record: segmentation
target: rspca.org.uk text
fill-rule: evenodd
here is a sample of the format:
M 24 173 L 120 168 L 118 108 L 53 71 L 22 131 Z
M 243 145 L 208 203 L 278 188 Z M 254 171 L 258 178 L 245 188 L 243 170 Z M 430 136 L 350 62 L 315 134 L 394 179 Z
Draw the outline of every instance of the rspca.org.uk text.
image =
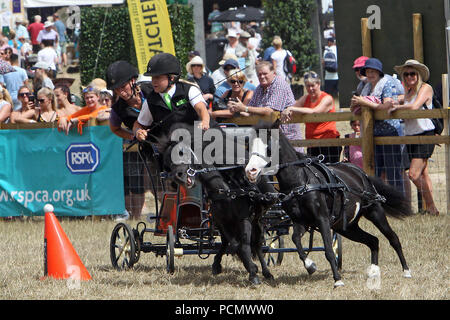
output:
M 85 183 L 84 188 L 78 189 L 48 190 L 17 190 L 9 192 L 5 190 L 0 191 L 0 202 L 8 202 L 13 201 L 18 202 L 26 208 L 28 207 L 30 203 L 36 202 L 41 203 L 56 203 L 60 202 L 64 203 L 68 206 L 73 206 L 74 202 L 79 202 L 90 201 L 91 199 L 87 185 Z

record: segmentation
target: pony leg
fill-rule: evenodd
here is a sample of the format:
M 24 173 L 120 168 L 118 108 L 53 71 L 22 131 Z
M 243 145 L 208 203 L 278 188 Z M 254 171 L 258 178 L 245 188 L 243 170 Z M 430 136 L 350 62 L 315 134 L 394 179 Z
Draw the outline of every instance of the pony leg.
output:
M 262 225 L 259 221 L 255 221 L 251 224 L 253 225 L 252 236 L 251 235 L 252 241 L 252 249 L 256 254 L 260 262 L 263 276 L 267 279 L 274 279 L 273 275 L 270 272 L 267 266 L 262 250 L 262 246 L 264 239 L 264 233 Z
M 225 252 L 229 242 L 228 241 L 226 237 L 222 235 L 221 238 L 222 242 L 218 252 L 214 258 L 214 261 L 212 265 L 212 271 L 213 275 L 216 275 L 221 273 L 222 272 L 222 268 L 221 264 L 222 258 Z
M 390 244 L 396 252 L 398 256 L 403 269 L 403 275 L 407 278 L 411 278 L 411 274 L 408 266 L 404 257 L 401 244 L 399 239 L 396 233 L 392 229 L 389 224 L 385 214 L 384 210 L 381 205 L 377 205 L 371 210 L 369 212 L 366 216 L 380 231 L 388 240 Z
M 334 287 L 345 286 L 338 271 L 337 263 L 336 262 L 334 253 L 332 247 L 332 240 L 330 224 L 328 219 L 325 214 L 325 218 L 319 218 L 319 228 L 323 241 L 325 252 L 326 258 L 330 264 L 333 273 L 333 277 L 335 281 Z
M 257 266 L 252 262 L 251 251 L 251 237 L 252 227 L 250 221 L 247 219 L 243 219 L 240 224 L 241 234 L 240 244 L 238 252 L 239 259 L 240 258 L 249 274 L 249 281 L 253 284 L 257 285 L 261 283 L 257 275 Z
M 371 265 L 378 265 L 379 239 L 363 230 L 355 222 L 349 226 L 348 225 L 346 230 L 339 230 L 335 229 L 335 231 L 339 233 L 343 236 L 353 241 L 358 242 L 364 244 L 370 248 L 371 254 Z
M 301 260 L 302 260 L 305 267 L 307 271 L 310 275 L 314 273 L 317 269 L 316 265 L 312 260 L 307 257 L 307 255 L 304 250 L 302 245 L 301 240 L 302 237 L 306 231 L 305 227 L 304 226 L 297 223 L 296 222 L 293 226 L 293 230 L 292 239 L 297 249 L 297 251 Z
M 378 266 L 378 262 L 379 240 L 374 236 L 368 233 L 363 230 L 355 223 L 347 227 L 346 231 L 340 230 L 335 230 L 350 240 L 364 244 L 370 248 L 371 252 L 371 264 L 367 270 L 367 274 L 368 278 L 366 284 L 369 289 L 379 289 L 381 281 L 381 274 L 380 269 Z

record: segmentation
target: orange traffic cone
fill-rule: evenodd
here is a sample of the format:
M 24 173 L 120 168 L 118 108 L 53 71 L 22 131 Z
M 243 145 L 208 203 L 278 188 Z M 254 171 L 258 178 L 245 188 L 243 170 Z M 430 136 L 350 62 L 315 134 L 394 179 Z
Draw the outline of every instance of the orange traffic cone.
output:
M 44 252 L 44 278 L 47 276 L 59 279 L 65 279 L 69 278 L 75 280 L 90 280 L 91 277 L 62 228 L 53 212 L 53 206 L 49 204 L 44 206 L 45 215 Z

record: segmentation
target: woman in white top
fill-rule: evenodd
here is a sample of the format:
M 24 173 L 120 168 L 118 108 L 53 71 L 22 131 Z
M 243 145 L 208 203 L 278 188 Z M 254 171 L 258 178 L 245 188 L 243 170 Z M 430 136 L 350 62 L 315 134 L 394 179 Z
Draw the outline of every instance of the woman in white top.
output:
M 272 42 L 272 44 L 275 49 L 271 56 L 271 60 L 277 75 L 281 76 L 281 77 L 287 81 L 288 81 L 288 77 L 284 71 L 284 61 L 287 54 L 286 49 L 285 51 L 282 47 L 282 42 L 281 38 L 275 38 Z
M 400 104 L 395 104 L 390 110 L 390 112 L 403 109 L 416 110 L 422 109 L 424 105 L 430 110 L 432 107 L 433 89 L 429 84 L 425 83 L 429 77 L 429 68 L 413 59 L 407 61 L 402 65 L 394 67 L 395 71 L 400 75 L 405 89 L 404 101 L 399 101 Z M 411 162 L 409 172 L 409 177 L 421 192 L 426 204 L 426 210 L 433 215 L 440 215 L 435 205 L 432 194 L 432 184 L 428 172 L 428 160 L 431 156 L 434 150 L 434 144 L 412 144 L 407 146 L 409 155 Z M 405 135 L 413 136 L 418 135 L 434 135 L 434 125 L 430 119 L 425 118 L 421 119 L 405 119 Z

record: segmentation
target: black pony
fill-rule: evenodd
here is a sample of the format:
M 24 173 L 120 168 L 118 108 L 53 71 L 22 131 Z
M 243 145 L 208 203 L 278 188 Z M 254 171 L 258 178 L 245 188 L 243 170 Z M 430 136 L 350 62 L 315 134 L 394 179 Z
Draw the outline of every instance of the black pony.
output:
M 264 239 L 263 227 L 261 221 L 261 215 L 274 203 L 269 200 L 265 200 L 261 195 L 267 192 L 275 192 L 273 186 L 264 181 L 256 186 L 248 182 L 245 176 L 244 167 L 246 162 L 244 158 L 241 165 L 227 165 L 214 163 L 206 164 L 205 162 L 195 163 L 199 158 L 194 151 L 199 148 L 195 144 L 201 144 L 201 151 L 205 150 L 206 142 L 199 140 L 191 139 L 190 145 L 182 141 L 171 141 L 172 133 L 176 130 L 180 130 L 183 140 L 187 136 L 194 137 L 194 127 L 179 123 L 172 126 L 169 136 L 159 140 L 158 149 L 163 155 L 163 168 L 171 174 L 175 182 L 189 188 L 194 186 L 198 179 L 201 183 L 204 191 L 209 202 L 212 215 L 213 224 L 220 232 L 222 241 L 219 251 L 216 255 L 212 267 L 213 274 L 218 274 L 222 272 L 221 261 L 223 255 L 227 252 L 238 255 L 249 274 L 250 283 L 257 284 L 261 283 L 257 275 L 258 268 L 252 261 L 252 253 L 257 256 L 261 264 L 263 276 L 268 279 L 274 279 L 266 264 L 262 250 L 262 246 Z M 173 159 L 182 154 L 190 159 L 181 163 Z M 221 129 L 213 128 L 222 134 L 223 148 L 225 148 L 227 137 Z M 234 140 L 231 146 L 236 147 Z M 224 154 L 227 150 L 223 149 Z
M 403 194 L 376 178 L 367 176 L 360 168 L 348 163 L 322 164 L 319 159 L 310 159 L 303 154 L 297 153 L 285 136 L 279 131 L 279 150 L 271 150 L 271 143 L 265 143 L 257 136 L 253 141 L 253 146 L 250 159 L 246 169 L 247 176 L 251 182 L 256 182 L 263 168 L 267 163 L 267 152 L 279 152 L 279 165 L 273 164 L 278 170 L 276 176 L 279 183 L 282 204 L 283 208 L 293 221 L 294 227 L 292 238 L 297 248 L 300 258 L 311 275 L 316 269 L 314 263 L 307 257 L 301 244 L 301 237 L 308 228 L 318 229 L 322 236 L 326 257 L 330 264 L 335 282 L 335 287 L 343 286 L 332 249 L 331 229 L 351 240 L 367 245 L 371 251 L 371 265 L 368 270 L 369 274 L 379 275 L 378 258 L 379 242 L 376 237 L 362 230 L 358 225 L 359 219 L 363 216 L 373 223 L 389 241 L 399 257 L 404 273 L 404 277 L 412 277 L 404 257 L 399 239 L 388 223 L 386 214 L 397 219 L 413 215 L 409 203 Z M 273 124 L 261 123 L 255 126 L 255 130 L 278 128 L 278 121 Z

